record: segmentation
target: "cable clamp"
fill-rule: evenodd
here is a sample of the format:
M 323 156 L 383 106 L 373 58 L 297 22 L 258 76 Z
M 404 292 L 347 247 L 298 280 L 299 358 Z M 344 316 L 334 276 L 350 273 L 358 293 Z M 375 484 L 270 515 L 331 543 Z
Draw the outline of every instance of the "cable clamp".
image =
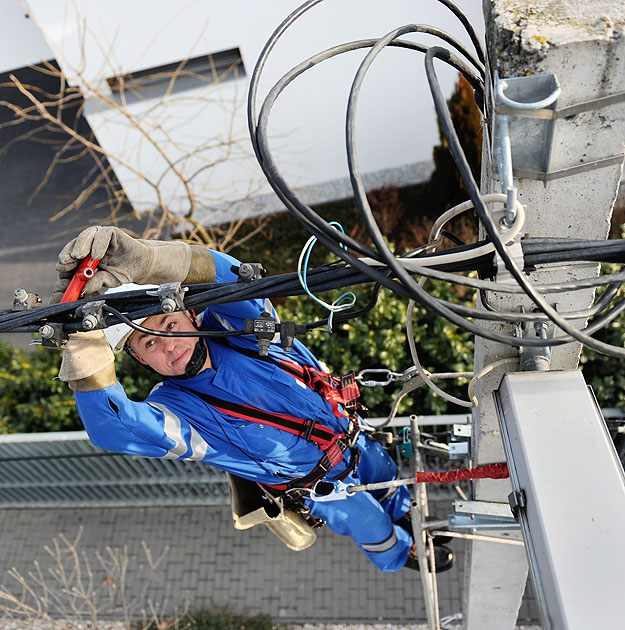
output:
M 266 270 L 261 263 L 242 263 L 237 270 L 238 282 L 246 282 L 261 279 L 266 274 Z
M 516 281 L 506 267 L 504 262 L 498 252 L 496 252 L 495 262 L 497 271 L 496 276 L 496 281 L 500 283 L 514 283 Z M 523 269 L 525 264 L 524 261 L 523 250 L 520 242 L 516 241 L 504 245 L 506 248 L 510 257 L 516 264 L 518 268 Z
M 184 303 L 184 294 L 188 289 L 188 287 L 181 288 L 181 282 L 170 282 L 159 285 L 158 289 L 145 291 L 148 296 L 155 296 L 159 298 L 161 309 L 163 313 L 169 313 L 177 311 L 182 311 L 186 310 Z
M 42 301 L 39 295 L 32 293 L 32 294 L 21 288 L 17 288 L 14 293 L 13 308 L 12 310 L 17 311 L 29 310 L 41 305 Z
M 258 344 L 260 356 L 267 356 L 271 344 L 276 332 L 276 323 L 271 314 L 265 311 L 259 315 L 257 319 L 246 319 L 244 325 L 245 332 L 249 334 L 253 334 L 256 338 Z
M 96 300 L 87 303 L 81 306 L 76 310 L 76 314 L 78 317 L 82 317 L 82 325 L 85 330 L 93 330 L 106 324 L 105 316 L 103 313 L 103 307 L 106 304 L 104 300 Z
M 63 329 L 63 324 L 59 323 L 47 323 L 40 327 L 39 332 L 41 339 L 41 343 L 44 347 L 59 348 L 64 348 L 70 339 Z
M 547 371 L 550 369 L 551 355 L 551 348 L 548 344 L 543 347 L 529 346 L 519 346 L 519 353 L 520 367 L 522 371 Z M 555 330 L 555 324 L 550 321 L 538 320 L 530 321 L 517 322 L 515 335 L 520 338 L 538 338 L 547 341 L 554 338 Z M 557 311 L 557 303 L 553 306 Z

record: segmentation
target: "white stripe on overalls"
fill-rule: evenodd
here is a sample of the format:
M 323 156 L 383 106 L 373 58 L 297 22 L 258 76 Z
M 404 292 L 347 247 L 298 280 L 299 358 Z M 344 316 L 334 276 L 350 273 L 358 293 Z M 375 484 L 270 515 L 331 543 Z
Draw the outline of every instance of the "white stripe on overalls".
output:
M 189 446 L 182 436 L 181 422 L 179 418 L 163 405 L 158 403 L 151 402 L 148 404 L 161 411 L 164 415 L 164 433 L 175 442 L 175 446 L 162 458 L 177 459 L 183 456 L 191 447 L 191 455 L 183 458 L 186 460 L 201 460 L 205 457 L 208 447 L 206 442 L 193 427 L 189 425 L 191 434 Z
M 360 544 L 361 548 L 365 551 L 373 553 L 381 553 L 389 550 L 397 543 L 397 539 L 396 534 L 393 527 L 391 535 L 386 539 L 380 543 L 376 543 Z

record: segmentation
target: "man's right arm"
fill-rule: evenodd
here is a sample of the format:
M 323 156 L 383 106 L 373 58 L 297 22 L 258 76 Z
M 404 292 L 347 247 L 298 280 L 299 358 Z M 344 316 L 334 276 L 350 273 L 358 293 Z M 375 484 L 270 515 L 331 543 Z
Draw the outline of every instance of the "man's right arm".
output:
M 168 407 L 154 402 L 135 402 L 129 399 L 121 386 L 116 383 L 103 389 L 88 391 L 76 391 L 75 395 L 77 407 L 82 421 L 91 441 L 96 445 L 104 449 L 116 452 L 147 457 L 193 460 L 198 461 L 215 456 L 216 450 L 207 443 L 179 412 L 176 416 Z

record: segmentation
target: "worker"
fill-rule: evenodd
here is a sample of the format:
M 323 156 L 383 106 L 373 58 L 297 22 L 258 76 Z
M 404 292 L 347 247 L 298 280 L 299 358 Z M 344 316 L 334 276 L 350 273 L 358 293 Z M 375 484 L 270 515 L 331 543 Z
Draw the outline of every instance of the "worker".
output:
M 276 317 L 269 300 L 255 299 L 210 307 L 197 315 L 191 311 L 164 313 L 138 321 L 146 329 L 188 336 L 155 336 L 120 323 L 103 330 L 73 334 L 64 351 L 59 375 L 74 392 L 78 411 L 91 441 L 103 449 L 134 455 L 198 461 L 220 468 L 264 492 L 264 498 L 279 498 L 285 508 L 303 516 L 310 525 L 325 522 L 335 533 L 351 536 L 368 558 L 384 572 L 418 567 L 407 515 L 411 503 L 405 485 L 389 492 L 356 492 L 341 500 L 321 501 L 341 483 L 358 485 L 395 479 L 397 472 L 395 463 L 379 444 L 359 431 L 361 420 L 346 414 L 338 391 L 319 362 L 298 339 L 289 353 L 273 342 L 266 357 L 260 357 L 254 336 L 209 337 L 192 334 L 202 330 L 226 331 L 243 329 L 245 319 L 255 319 L 267 312 Z M 180 281 L 185 284 L 237 281 L 240 262 L 226 254 L 183 243 L 134 239 L 116 227 L 89 227 L 62 249 L 57 267 L 60 277 L 51 301 L 59 301 L 78 263 L 89 254 L 101 263 L 83 291 L 87 295 L 122 287 Z M 131 401 L 115 378 L 113 351 L 123 351 L 165 378 L 142 403 Z M 436 571 L 449 570 L 454 559 L 449 547 L 435 545 Z

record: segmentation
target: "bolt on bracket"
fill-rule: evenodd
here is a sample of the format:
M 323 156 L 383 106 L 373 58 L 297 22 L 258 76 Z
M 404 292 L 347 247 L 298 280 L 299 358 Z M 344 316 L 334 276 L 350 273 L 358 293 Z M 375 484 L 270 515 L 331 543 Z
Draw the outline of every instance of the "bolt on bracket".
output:
M 519 358 L 521 371 L 548 371 L 550 368 L 551 356 L 551 346 L 538 347 L 532 346 L 519 346 Z M 545 340 L 553 339 L 555 334 L 555 324 L 551 321 L 538 320 L 534 321 L 529 321 L 517 322 L 515 333 L 517 337 L 524 338 L 539 338 Z M 556 303 L 553 308 L 558 308 Z
M 93 330 L 98 328 L 105 324 L 106 322 L 105 316 L 102 309 L 105 304 L 105 300 L 97 300 L 85 304 L 79 307 L 76 311 L 77 317 L 82 317 L 82 326 L 87 330 Z
M 13 308 L 14 311 L 18 311 L 29 310 L 38 306 L 41 305 L 42 300 L 38 294 L 30 293 L 21 288 L 17 288 L 14 293 Z
M 185 310 L 184 299 L 184 293 L 188 291 L 188 287 L 181 288 L 181 282 L 171 282 L 162 284 L 155 290 L 147 290 L 147 295 L 159 297 L 160 301 L 161 309 L 163 313 L 168 313 Z

